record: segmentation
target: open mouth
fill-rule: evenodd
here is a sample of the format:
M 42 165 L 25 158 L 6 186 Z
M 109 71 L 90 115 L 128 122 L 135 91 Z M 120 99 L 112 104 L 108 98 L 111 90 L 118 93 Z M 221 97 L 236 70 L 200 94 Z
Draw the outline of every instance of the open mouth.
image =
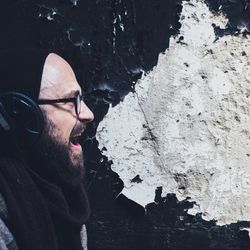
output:
M 75 146 L 80 146 L 81 137 L 82 133 L 78 134 L 77 134 L 70 137 L 70 141 L 72 145 L 73 144 Z
M 71 138 L 70 142 L 74 145 L 79 145 L 80 143 L 80 136 L 75 136 Z
M 81 144 L 80 144 L 82 136 L 85 130 L 85 127 L 83 126 L 76 126 L 72 131 L 70 137 L 70 143 L 73 148 L 77 150 L 82 150 Z

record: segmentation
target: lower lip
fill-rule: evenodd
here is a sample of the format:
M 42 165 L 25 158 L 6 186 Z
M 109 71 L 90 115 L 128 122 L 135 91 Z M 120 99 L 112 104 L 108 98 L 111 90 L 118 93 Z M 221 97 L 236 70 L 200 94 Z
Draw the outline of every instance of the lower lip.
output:
M 82 148 L 80 144 L 79 143 L 77 144 L 70 143 L 72 148 L 75 150 L 80 151 L 82 151 Z

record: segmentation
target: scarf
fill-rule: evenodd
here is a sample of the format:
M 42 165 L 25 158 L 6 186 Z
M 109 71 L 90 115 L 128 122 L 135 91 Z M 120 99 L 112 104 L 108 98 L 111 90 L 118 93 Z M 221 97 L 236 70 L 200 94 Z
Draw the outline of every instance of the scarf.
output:
M 6 202 L 9 216 L 5 222 L 12 233 L 20 250 L 35 250 L 33 249 L 42 250 L 82 250 L 80 232 L 83 225 L 86 221 L 89 215 L 89 209 L 88 200 L 82 184 L 73 190 L 64 190 L 53 184 L 43 179 L 29 168 L 15 159 L 1 158 L 0 163 L 0 191 Z

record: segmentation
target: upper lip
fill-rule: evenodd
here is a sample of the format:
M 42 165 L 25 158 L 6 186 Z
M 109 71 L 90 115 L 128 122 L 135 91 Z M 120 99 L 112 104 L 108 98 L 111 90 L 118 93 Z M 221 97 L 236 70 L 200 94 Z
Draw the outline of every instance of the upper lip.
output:
M 72 133 L 71 138 L 81 136 L 85 130 L 85 126 L 80 126 L 76 128 L 75 131 L 73 129 Z
M 77 132 L 72 135 L 72 137 L 77 137 L 81 136 L 84 131 L 84 129 L 82 130 Z

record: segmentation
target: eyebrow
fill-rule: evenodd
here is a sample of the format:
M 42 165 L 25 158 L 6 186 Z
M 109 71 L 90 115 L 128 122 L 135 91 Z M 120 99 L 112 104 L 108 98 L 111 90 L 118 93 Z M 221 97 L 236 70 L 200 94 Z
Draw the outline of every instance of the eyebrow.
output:
M 82 92 L 79 90 L 73 90 L 63 95 L 62 98 L 68 98 L 75 97 L 80 93 Z

